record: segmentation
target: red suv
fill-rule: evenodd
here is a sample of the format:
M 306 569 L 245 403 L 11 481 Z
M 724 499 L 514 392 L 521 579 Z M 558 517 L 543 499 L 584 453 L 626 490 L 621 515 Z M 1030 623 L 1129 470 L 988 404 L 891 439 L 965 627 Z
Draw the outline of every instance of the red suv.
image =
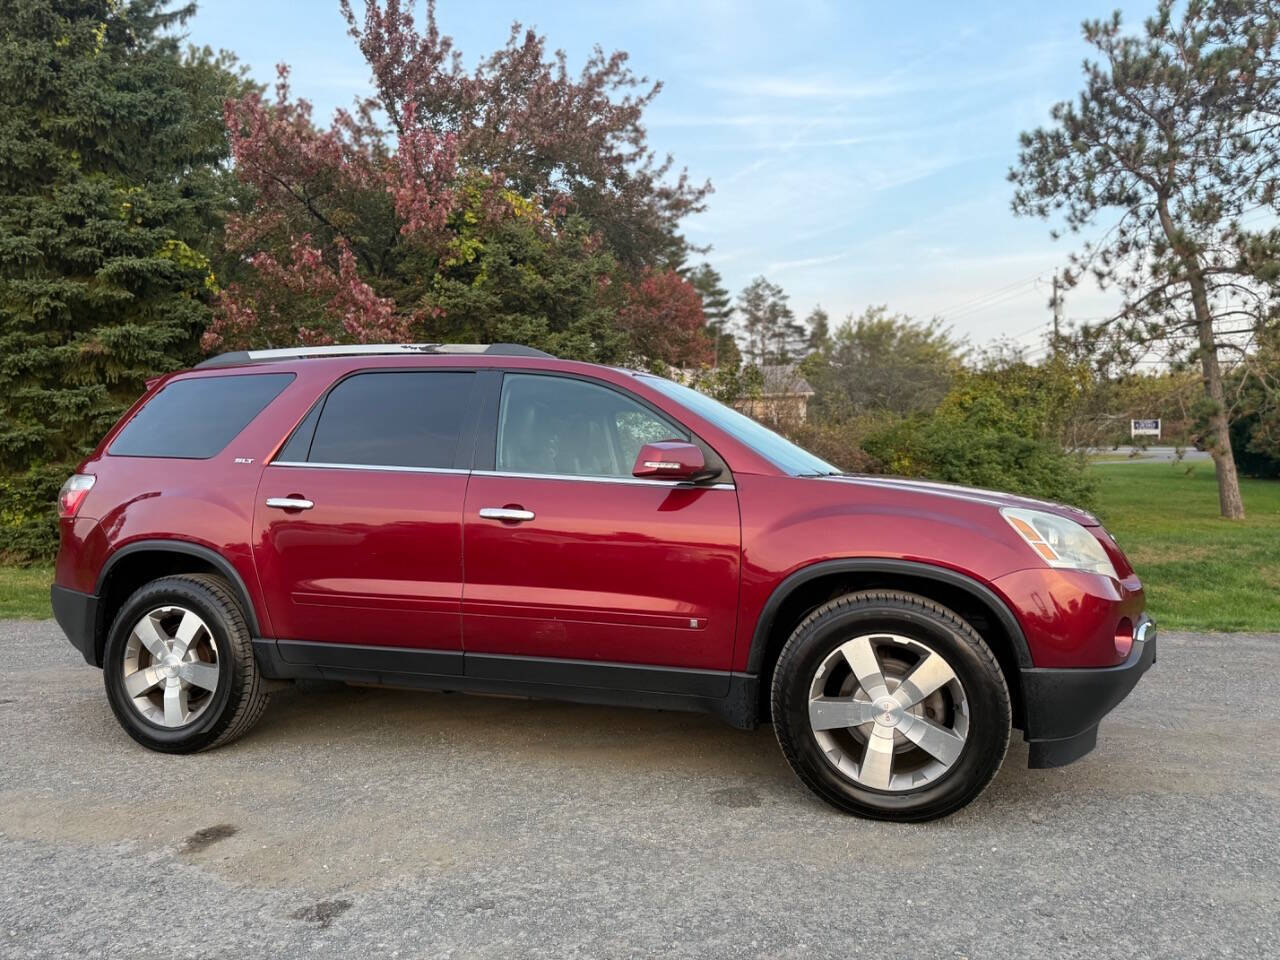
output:
M 108 700 L 127 733 L 152 750 L 188 752 L 226 743 L 250 729 L 279 681 L 310 678 L 711 712 L 746 730 L 771 719 L 786 759 L 810 789 L 845 811 L 888 820 L 925 820 L 950 813 L 973 799 L 996 774 L 1013 728 L 1023 731 L 1035 768 L 1068 764 L 1094 747 L 1098 723 L 1155 660 L 1155 634 L 1138 577 L 1092 515 L 1063 505 L 937 483 L 848 475 L 699 392 L 657 376 L 557 359 L 521 346 L 395 345 L 239 352 L 158 379 L 67 482 L 60 497 L 61 543 L 51 601 L 59 623 L 89 663 L 103 668 Z

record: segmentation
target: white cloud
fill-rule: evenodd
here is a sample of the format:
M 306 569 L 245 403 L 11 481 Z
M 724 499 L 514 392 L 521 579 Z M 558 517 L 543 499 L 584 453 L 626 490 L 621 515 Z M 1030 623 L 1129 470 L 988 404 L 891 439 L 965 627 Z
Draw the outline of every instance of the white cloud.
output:
M 848 250 L 829 255 L 792 260 L 777 261 L 768 264 L 765 269 L 765 273 L 769 275 L 778 274 L 799 268 L 806 268 L 831 264 L 845 259 L 851 254 Z
M 747 97 L 811 100 L 860 100 L 891 97 L 910 91 L 911 85 L 885 78 L 861 82 L 852 82 L 829 76 L 800 77 L 765 75 L 737 75 L 733 76 L 716 76 L 704 78 L 703 84 L 709 88 Z

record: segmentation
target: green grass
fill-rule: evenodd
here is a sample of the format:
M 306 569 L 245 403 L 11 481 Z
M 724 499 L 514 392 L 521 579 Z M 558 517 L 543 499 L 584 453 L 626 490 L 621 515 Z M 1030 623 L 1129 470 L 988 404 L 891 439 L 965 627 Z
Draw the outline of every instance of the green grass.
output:
M 1093 468 L 1101 479 L 1098 513 L 1132 561 L 1147 588 L 1149 607 L 1163 628 L 1192 630 L 1280 632 L 1280 481 L 1242 480 L 1247 519 L 1236 524 L 1219 518 L 1214 473 L 1212 463 L 1172 464 L 1149 462 L 1096 463 Z M 53 570 L 48 566 L 25 568 L 0 566 L 0 618 L 46 618 L 51 616 L 48 593 Z
M 1134 565 L 1147 590 L 1148 608 L 1163 628 L 1195 630 L 1280 632 L 1280 482 L 1245 479 L 1241 481 L 1246 520 L 1234 522 L 1220 518 L 1213 463 L 1098 463 L 1093 468 L 1102 480 L 1097 513 Z
M 1135 463 L 1142 462 L 1152 458 L 1149 454 L 1132 455 L 1127 453 L 1116 453 L 1108 452 L 1104 453 L 1089 454 L 1087 459 L 1092 464 Z
M 53 578 L 52 566 L 36 566 L 24 568 L 0 565 L 0 618 L 44 619 L 52 616 L 49 595 L 49 588 Z

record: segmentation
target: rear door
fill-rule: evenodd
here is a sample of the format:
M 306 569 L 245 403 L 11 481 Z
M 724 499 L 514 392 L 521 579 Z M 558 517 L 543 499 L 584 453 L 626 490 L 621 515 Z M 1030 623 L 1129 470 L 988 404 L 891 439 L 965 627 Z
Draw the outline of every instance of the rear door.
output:
M 341 379 L 311 411 L 262 475 L 255 510 L 255 558 L 277 640 L 414 649 L 429 655 L 404 659 L 384 658 L 385 666 L 423 672 L 461 673 L 462 512 L 476 422 L 473 394 L 478 378 L 474 371 L 436 370 L 361 371 Z M 301 655 L 322 663 L 326 657 L 316 650 Z
M 722 694 L 712 681 L 727 689 L 727 677 L 709 677 L 694 672 L 728 670 L 732 652 L 738 593 L 740 529 L 736 492 L 727 473 L 719 483 L 696 486 L 669 481 L 636 479 L 630 474 L 639 448 L 646 441 L 690 438 L 689 432 L 634 397 L 599 382 L 548 374 L 506 373 L 494 418 L 479 430 L 476 467 L 467 492 L 464 526 L 466 569 L 464 616 L 468 675 L 587 685 L 623 685 L 662 690 Z M 662 671 L 634 671 L 636 665 L 682 668 Z

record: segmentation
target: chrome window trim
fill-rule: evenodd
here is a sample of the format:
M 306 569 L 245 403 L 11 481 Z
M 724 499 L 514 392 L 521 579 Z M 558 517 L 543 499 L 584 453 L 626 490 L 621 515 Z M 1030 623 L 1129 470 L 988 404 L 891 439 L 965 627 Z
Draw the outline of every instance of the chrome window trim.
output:
M 273 461 L 270 466 L 329 469 L 442 474 L 470 474 L 514 478 L 589 482 L 672 487 L 682 486 L 699 489 L 718 490 L 736 490 L 734 483 L 693 484 L 686 481 L 628 477 L 548 474 L 489 470 L 469 470 L 458 468 L 426 468 L 422 467 L 319 462 Z
M 273 461 L 269 466 L 277 466 L 297 468 L 306 467 L 326 469 L 353 470 L 363 470 L 383 472 L 400 472 L 442 474 L 467 474 L 472 471 L 460 468 L 438 468 L 386 465 L 336 463 L 326 462 Z
M 735 490 L 736 486 L 731 483 L 693 484 L 687 481 L 642 478 L 619 476 L 573 475 L 550 474 L 492 470 L 473 470 L 475 475 L 530 479 L 573 481 L 671 487 L 683 486 L 692 489 Z

